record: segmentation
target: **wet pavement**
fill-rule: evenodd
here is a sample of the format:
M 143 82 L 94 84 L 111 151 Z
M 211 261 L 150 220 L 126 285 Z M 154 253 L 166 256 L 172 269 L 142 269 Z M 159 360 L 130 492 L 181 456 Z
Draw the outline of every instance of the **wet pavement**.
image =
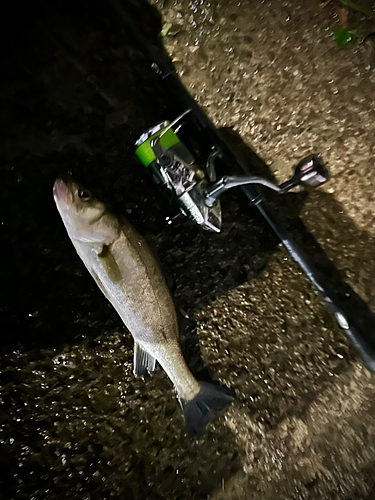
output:
M 0 152 L 3 177 L 0 192 L 3 259 L 1 300 L 2 330 L 0 436 L 1 498 L 158 499 L 182 498 L 239 499 L 375 499 L 375 380 L 359 361 L 316 293 L 259 216 L 239 194 L 223 196 L 224 221 L 222 234 L 208 234 L 179 218 L 169 226 L 165 218 L 178 212 L 133 157 L 133 144 L 141 132 L 164 118 L 174 118 L 168 97 L 110 8 L 100 1 L 79 5 L 68 2 L 59 10 L 46 4 L 20 11 L 16 2 L 3 35 L 4 39 L 1 125 L 5 133 Z M 289 196 L 282 205 L 291 220 L 297 213 L 354 290 L 375 310 L 375 209 L 372 173 L 375 151 L 375 71 L 365 43 L 338 49 L 329 34 L 339 26 L 336 5 L 300 2 L 169 1 L 153 1 L 164 18 L 160 27 L 155 12 L 144 5 L 139 20 L 150 34 L 163 28 L 163 41 L 185 85 L 229 139 L 243 161 L 257 153 L 280 183 L 289 177 L 292 165 L 311 151 L 320 154 L 332 172 L 332 180 L 317 192 Z M 186 359 L 198 379 L 216 379 L 236 391 L 236 400 L 227 412 L 214 421 L 201 441 L 193 442 L 185 435 L 182 415 L 171 384 L 160 368 L 144 381 L 132 375 L 132 339 L 78 259 L 53 204 L 52 186 L 56 176 L 69 172 L 107 200 L 143 233 L 157 252 L 178 307 L 190 316 L 181 323 L 181 338 Z M 354 11 L 348 21 L 365 37 L 375 25 Z M 316 253 L 303 230 L 300 238 Z

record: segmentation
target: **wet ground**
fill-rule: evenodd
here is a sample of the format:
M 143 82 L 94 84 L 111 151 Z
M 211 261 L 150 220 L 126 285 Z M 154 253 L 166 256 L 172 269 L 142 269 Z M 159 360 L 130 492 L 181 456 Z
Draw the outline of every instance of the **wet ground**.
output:
M 220 236 L 200 231 L 182 218 L 168 226 L 165 218 L 178 212 L 133 157 L 133 143 L 144 129 L 165 118 L 175 118 L 169 99 L 109 7 L 99 1 L 79 4 L 66 3 L 59 9 L 42 3 L 20 9 L 16 2 L 3 30 L 1 97 L 3 102 L 0 118 L 4 136 L 1 147 L 1 227 L 3 256 L 1 302 L 1 450 L 2 498 L 157 499 L 185 498 L 236 499 L 375 499 L 375 380 L 360 363 L 318 296 L 260 217 L 239 194 L 223 196 L 224 224 Z M 303 222 L 357 293 L 375 310 L 375 209 L 372 173 L 375 151 L 375 70 L 368 43 L 338 49 L 329 35 L 339 24 L 335 3 L 323 8 L 315 2 L 190 2 L 154 1 L 163 17 L 163 40 L 184 83 L 218 127 L 232 129 L 230 139 L 241 158 L 262 158 L 280 183 L 289 176 L 292 164 L 310 152 L 320 153 L 332 173 L 332 181 L 317 192 L 289 197 L 282 205 L 291 220 L 299 212 Z M 132 377 L 132 339 L 79 261 L 59 219 L 52 197 L 52 186 L 57 175 L 69 172 L 106 199 L 144 234 L 158 254 L 178 307 L 190 314 L 180 330 L 187 361 L 199 379 L 213 378 L 235 390 L 236 402 L 211 425 L 202 441 L 192 442 L 185 433 L 182 416 L 169 380 L 160 369 L 144 381 Z M 161 29 L 153 9 L 134 12 L 149 36 Z M 375 29 L 373 23 L 353 11 L 348 21 L 363 37 Z M 317 252 L 303 231 L 301 239 Z

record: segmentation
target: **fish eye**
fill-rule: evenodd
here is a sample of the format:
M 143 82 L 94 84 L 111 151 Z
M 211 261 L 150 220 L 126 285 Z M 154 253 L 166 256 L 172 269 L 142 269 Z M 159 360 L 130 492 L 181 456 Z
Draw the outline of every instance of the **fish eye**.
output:
M 90 191 L 82 189 L 80 189 L 79 191 L 78 189 L 78 194 L 79 198 L 85 201 L 88 201 L 91 197 L 92 195 Z

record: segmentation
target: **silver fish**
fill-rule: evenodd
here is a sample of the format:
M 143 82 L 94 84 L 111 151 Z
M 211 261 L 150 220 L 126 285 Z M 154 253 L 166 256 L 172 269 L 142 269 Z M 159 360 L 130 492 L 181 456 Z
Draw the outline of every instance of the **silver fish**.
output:
M 183 411 L 188 432 L 192 437 L 199 437 L 210 420 L 232 402 L 233 396 L 225 388 L 196 380 L 186 364 L 179 345 L 179 332 L 177 316 L 173 301 L 159 266 L 144 238 L 124 219 L 120 220 L 113 215 L 102 202 L 94 198 L 90 192 L 71 180 L 56 179 L 53 190 L 54 199 L 69 236 L 79 256 L 105 296 L 111 303 L 134 338 L 134 375 L 139 376 L 154 371 L 156 360 L 160 364 L 174 385 Z

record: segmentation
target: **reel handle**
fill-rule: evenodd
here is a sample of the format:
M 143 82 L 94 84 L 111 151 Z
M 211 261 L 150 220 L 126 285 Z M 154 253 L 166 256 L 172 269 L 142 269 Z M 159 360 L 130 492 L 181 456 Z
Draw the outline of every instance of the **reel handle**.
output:
M 329 180 L 329 172 L 318 157 L 314 153 L 302 159 L 297 165 L 293 177 L 289 180 L 281 184 L 279 187 L 283 193 L 298 185 L 309 187 L 316 187 L 323 184 Z

